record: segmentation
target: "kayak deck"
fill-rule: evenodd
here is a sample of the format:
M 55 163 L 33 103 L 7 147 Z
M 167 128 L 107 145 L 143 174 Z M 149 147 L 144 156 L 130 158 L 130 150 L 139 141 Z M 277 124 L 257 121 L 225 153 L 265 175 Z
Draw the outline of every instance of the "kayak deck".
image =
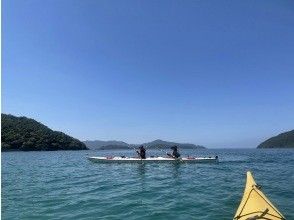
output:
M 214 162 L 218 162 L 218 158 L 216 157 L 196 157 L 198 158 L 193 157 L 177 158 L 178 159 L 173 158 L 161 157 L 149 157 L 145 159 L 142 159 L 134 157 L 88 157 L 88 160 L 99 163 L 100 162 L 107 162 L 105 163 L 112 162 L 157 162 L 182 162 L 201 163 Z
M 285 218 L 263 193 L 260 189 L 260 186 L 256 184 L 250 171 L 247 172 L 247 177 L 246 184 L 243 196 L 241 202 L 237 211 L 235 215 L 234 220 L 253 220 L 257 219 L 278 220 L 284 220 Z

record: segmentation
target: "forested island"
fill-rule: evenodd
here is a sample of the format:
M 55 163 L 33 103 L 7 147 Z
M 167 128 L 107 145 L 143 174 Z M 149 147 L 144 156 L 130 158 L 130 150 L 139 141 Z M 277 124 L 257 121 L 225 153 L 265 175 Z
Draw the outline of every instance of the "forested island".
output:
M 1 151 L 44 151 L 67 150 L 86 150 L 88 149 L 84 143 L 70 136 L 58 131 L 54 131 L 49 128 L 41 123 L 29 118 L 25 117 L 18 117 L 11 115 L 5 114 L 1 114 Z
M 294 130 L 290 130 L 292 131 L 285 132 L 278 135 L 270 138 L 260 144 L 257 148 L 294 148 Z
M 185 149 L 205 149 L 205 147 L 198 145 L 187 143 L 180 143 L 164 141 L 159 139 L 151 142 L 144 143 L 140 144 L 129 144 L 125 142 L 121 141 L 102 141 L 98 140 L 92 141 L 84 141 L 84 142 L 88 148 L 95 150 L 114 150 L 129 149 L 136 148 L 142 145 L 148 148 L 149 149 L 155 149 L 159 148 L 162 149 L 166 149 L 176 145 L 180 148 Z

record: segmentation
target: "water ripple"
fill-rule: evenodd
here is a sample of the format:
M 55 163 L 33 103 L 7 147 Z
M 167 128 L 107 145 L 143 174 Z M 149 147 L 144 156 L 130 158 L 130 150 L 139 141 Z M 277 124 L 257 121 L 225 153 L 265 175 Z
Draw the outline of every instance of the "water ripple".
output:
M 258 183 L 264 186 L 264 191 L 288 219 L 294 219 L 293 209 L 294 155 L 294 150 L 267 151 L 255 150 L 210 150 L 201 152 L 205 156 L 218 154 L 220 158 L 220 164 L 118 164 L 94 164 L 85 159 L 90 152 L 81 151 L 63 152 L 14 152 L 2 153 L 2 219 L 9 219 L 107 219 L 201 219 L 205 220 L 218 219 L 231 219 L 238 206 L 243 192 L 245 181 L 245 174 L 247 170 L 252 170 Z M 122 152 L 118 154 L 132 155 L 132 152 Z M 104 155 L 112 153 L 104 151 Z M 95 155 L 99 152 L 91 152 Z

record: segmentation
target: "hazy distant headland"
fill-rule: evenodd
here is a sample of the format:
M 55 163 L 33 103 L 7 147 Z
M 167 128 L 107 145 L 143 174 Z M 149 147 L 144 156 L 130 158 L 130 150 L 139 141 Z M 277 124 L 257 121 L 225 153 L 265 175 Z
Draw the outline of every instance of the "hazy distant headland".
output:
M 41 123 L 29 118 L 23 117 L 18 117 L 11 115 L 1 114 L 1 121 L 2 125 L 1 130 L 1 151 L 42 151 L 65 150 L 86 150 L 88 149 L 85 144 L 80 141 L 61 132 L 51 130 L 51 129 Z
M 158 149 L 158 148 L 162 149 L 166 149 L 176 145 L 180 148 L 185 149 L 205 149 L 205 147 L 198 145 L 187 143 L 179 143 L 164 141 L 159 139 L 151 142 L 144 143 L 140 144 L 129 144 L 125 142 L 119 141 L 102 141 L 98 140 L 92 141 L 84 141 L 84 142 L 89 149 L 98 150 L 106 150 L 110 149 L 115 150 L 128 149 L 137 148 L 137 147 L 142 145 L 148 148 L 149 149 Z
M 294 130 L 290 130 L 292 131 L 285 132 L 278 135 L 270 138 L 260 144 L 257 148 L 294 148 Z

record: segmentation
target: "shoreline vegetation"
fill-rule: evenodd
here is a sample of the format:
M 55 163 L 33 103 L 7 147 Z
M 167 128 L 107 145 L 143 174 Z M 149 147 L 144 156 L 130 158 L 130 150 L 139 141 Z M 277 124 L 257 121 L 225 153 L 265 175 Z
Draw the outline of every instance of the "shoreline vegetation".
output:
M 106 141 L 96 140 L 92 141 L 88 140 L 83 142 L 62 132 L 54 131 L 36 120 L 25 117 L 19 117 L 8 114 L 1 114 L 1 136 L 2 140 L 1 145 L 1 151 L 46 151 L 69 150 L 123 150 L 137 148 L 142 145 L 150 149 L 168 149 L 175 145 L 182 149 L 206 149 L 204 146 L 187 143 L 180 143 L 164 141 L 159 139 L 150 142 L 139 144 L 131 144 L 121 141 Z M 256 147 L 261 149 L 272 148 L 294 148 L 294 130 L 291 130 L 270 138 L 261 143 Z
M 294 130 L 292 130 L 280 134 L 276 136 L 270 138 L 266 140 L 257 146 L 257 148 L 294 148 Z
M 54 131 L 36 120 L 25 117 L 18 117 L 8 114 L 1 114 L 1 151 L 45 151 L 68 150 L 89 150 L 84 143 L 62 132 Z

